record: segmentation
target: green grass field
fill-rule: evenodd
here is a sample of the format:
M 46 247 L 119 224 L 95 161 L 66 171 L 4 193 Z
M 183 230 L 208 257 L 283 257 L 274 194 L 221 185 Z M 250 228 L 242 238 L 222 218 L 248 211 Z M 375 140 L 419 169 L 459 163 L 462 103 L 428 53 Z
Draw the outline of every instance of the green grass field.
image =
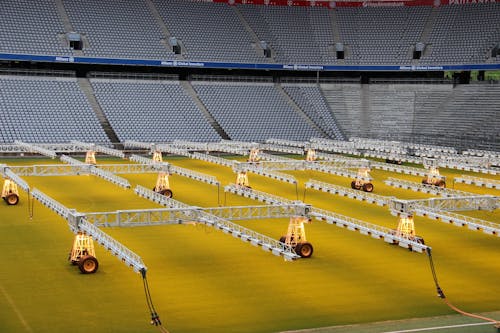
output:
M 154 303 L 164 325 L 171 333 L 206 332 L 276 332 L 312 329 L 316 332 L 379 332 L 480 322 L 457 315 L 437 297 L 427 257 L 364 235 L 318 221 L 306 226 L 307 237 L 314 247 L 313 258 L 289 262 L 222 232 L 200 224 L 102 229 L 140 256 L 148 268 L 148 279 Z M 35 201 L 31 219 L 27 194 L 22 191 L 20 204 L 13 207 L 0 202 L 0 247 L 4 263 L 0 275 L 0 332 L 146 332 L 158 330 L 150 322 L 140 275 L 124 265 L 101 246 L 95 247 L 100 266 L 97 274 L 83 275 L 66 260 L 74 238 L 65 220 Z M 500 320 L 500 238 L 421 217 L 415 217 L 416 231 L 432 249 L 439 282 L 450 302 L 465 311 L 476 313 L 492 312 L 495 319 Z M 59 177 L 24 177 L 31 187 L 39 189 L 68 207 L 83 212 L 98 212 L 125 209 L 160 208 L 160 206 L 96 177 L 83 175 Z M 250 174 L 250 184 L 253 188 L 307 203 L 382 226 L 396 228 L 397 220 L 386 208 L 304 188 L 304 183 L 311 178 L 349 187 L 350 179 L 309 171 L 290 171 L 300 182 L 297 186 Z M 176 165 L 215 176 L 222 184 L 221 189 L 176 175 L 169 177 L 174 198 L 191 205 L 204 207 L 261 204 L 254 201 L 223 192 L 223 186 L 234 182 L 236 177 L 231 169 L 195 160 L 174 158 L 166 160 Z M 389 187 L 382 182 L 389 176 L 417 181 L 421 178 L 374 170 L 371 174 L 374 179 L 375 193 L 406 199 L 430 197 L 428 195 Z M 287 231 L 288 219 L 241 221 L 241 225 L 277 239 Z M 440 170 L 449 178 L 449 187 L 471 192 L 499 195 L 500 191 L 450 182 L 454 176 L 467 173 L 454 170 Z M 156 174 L 123 175 L 133 185 L 154 186 Z M 499 210 L 471 212 L 467 215 L 499 223 Z M 10 159 L 0 161 L 11 165 L 53 163 L 43 159 Z M 496 332 L 492 325 L 470 326 L 465 332 Z M 98 164 L 124 162 L 98 157 Z M 500 178 L 481 174 L 480 177 Z

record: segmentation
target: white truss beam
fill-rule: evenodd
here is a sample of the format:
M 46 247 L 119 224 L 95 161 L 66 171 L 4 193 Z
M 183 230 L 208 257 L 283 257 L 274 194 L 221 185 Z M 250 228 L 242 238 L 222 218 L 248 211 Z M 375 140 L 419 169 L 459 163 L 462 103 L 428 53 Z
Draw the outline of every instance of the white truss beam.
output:
M 18 174 L 12 171 L 11 168 L 4 164 L 0 164 L 0 172 L 4 178 L 7 178 L 14 182 L 16 185 L 20 187 L 25 191 L 29 193 L 30 188 L 28 184 L 21 178 L 20 178 Z
M 43 147 L 37 145 L 16 140 L 14 143 L 19 146 L 23 148 L 26 152 L 36 153 L 49 157 L 53 159 L 57 157 L 57 155 L 55 151 L 54 150 L 50 150 Z
M 325 192 L 339 195 L 358 200 L 363 201 L 381 206 L 387 206 L 394 197 L 383 196 L 371 193 L 349 188 L 328 183 L 311 179 L 305 183 L 305 187 Z
M 400 247 L 407 248 L 420 253 L 425 252 L 431 249 L 429 246 L 422 244 L 404 237 L 397 236 L 394 230 L 339 214 L 329 211 L 316 208 L 312 208 L 309 214 L 319 220 L 325 221 L 330 224 L 334 224 L 352 231 L 357 231 L 364 235 L 368 235 L 376 239 L 381 239 L 391 244 L 398 244 Z
M 291 154 L 300 155 L 304 155 L 304 150 L 303 148 L 299 148 L 288 146 L 273 144 L 267 143 L 269 144 L 261 144 L 257 147 L 262 151 L 268 151 L 281 152 Z
M 440 187 L 427 184 L 422 184 L 418 183 L 390 177 L 383 181 L 388 185 L 399 188 L 408 189 L 418 192 L 428 193 L 431 194 L 451 197 L 462 196 L 472 196 L 475 194 L 446 188 L 440 188 Z
M 75 234 L 81 231 L 88 235 L 93 237 L 94 240 L 100 244 L 112 254 L 117 257 L 128 266 L 133 268 L 136 272 L 148 270 L 139 256 L 117 241 L 87 221 L 84 214 L 79 213 L 66 207 L 37 189 L 34 189 L 32 194 L 35 199 L 59 215 L 66 219 L 71 230 Z
M 127 140 L 124 142 L 124 146 L 128 148 L 138 148 L 150 150 L 153 149 L 154 145 L 154 143 L 150 143 L 142 142 L 131 140 Z
M 458 177 L 453 178 L 456 183 L 462 183 L 470 185 L 474 185 L 480 187 L 484 187 L 494 189 L 500 189 L 500 182 L 499 180 L 484 178 L 475 177 L 466 175 L 462 175 Z
M 415 213 L 418 215 L 430 218 L 431 219 L 441 220 L 443 222 L 452 224 L 459 227 L 467 226 L 471 230 L 482 231 L 487 234 L 499 236 L 500 238 L 500 225 L 495 223 L 450 212 L 429 209 L 428 207 L 424 207 L 416 204 L 415 209 Z
M 66 155 L 62 155 L 59 160 L 69 164 L 83 167 L 89 165 L 88 170 L 90 174 L 95 175 L 123 188 L 130 188 L 131 186 L 127 180 L 112 173 L 101 169 L 95 166 L 86 164 L 80 161 L 70 157 Z
M 242 241 L 249 242 L 255 246 L 259 246 L 264 250 L 278 256 L 283 256 L 287 260 L 294 260 L 300 258 L 300 256 L 296 254 L 292 247 L 267 236 L 260 234 L 250 229 L 246 228 L 210 213 L 203 211 L 199 208 L 193 209 L 193 207 L 182 204 L 188 207 L 182 208 L 179 212 L 186 208 L 190 208 L 189 214 L 192 214 L 192 221 L 198 221 L 232 235 L 236 238 L 240 238 Z M 135 190 L 137 194 L 151 200 L 167 206 L 174 205 L 179 205 L 173 199 L 169 199 L 153 191 L 147 189 L 143 187 L 137 186 Z
M 265 143 L 274 145 L 285 146 L 294 147 L 303 148 L 307 147 L 310 143 L 309 142 L 297 141 L 288 140 L 282 139 L 271 138 L 264 141 L 267 142 Z
M 230 220 L 248 220 L 265 219 L 286 218 L 299 215 L 304 217 L 308 213 L 306 205 L 277 205 L 243 206 L 215 207 L 203 208 L 185 205 L 186 207 L 152 209 L 132 210 L 121 210 L 110 212 L 99 212 L 85 213 L 85 217 L 88 222 L 99 227 L 118 227 L 147 226 L 171 224 L 198 221 L 200 212 L 204 212 L 223 219 Z
M 112 156 L 118 157 L 124 159 L 125 159 L 125 154 L 120 150 L 115 149 L 91 143 L 87 143 L 75 140 L 72 140 L 71 143 L 78 147 L 81 147 L 87 150 L 92 150 L 98 152 L 99 152 Z
M 269 204 L 278 204 L 276 205 L 285 204 L 301 204 L 301 201 L 295 201 L 291 200 L 264 192 L 244 187 L 239 186 L 235 184 L 230 184 L 224 187 L 224 191 L 252 199 Z
M 399 173 L 412 175 L 426 177 L 429 171 L 425 169 L 421 168 L 397 165 L 393 164 L 377 162 L 371 162 L 371 167 L 382 170 Z M 421 164 L 421 158 L 420 160 L 419 164 L 420 162 Z
M 219 157 L 207 154 L 197 153 L 199 152 L 194 152 L 188 157 L 195 159 L 202 160 L 207 162 L 216 164 L 231 168 L 238 162 L 236 161 L 235 161 Z

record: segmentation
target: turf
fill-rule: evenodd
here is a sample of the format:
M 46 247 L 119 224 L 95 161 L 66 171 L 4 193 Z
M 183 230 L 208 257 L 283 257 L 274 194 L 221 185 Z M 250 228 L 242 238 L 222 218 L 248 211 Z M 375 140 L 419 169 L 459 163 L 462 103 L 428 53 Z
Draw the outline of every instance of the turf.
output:
M 127 228 L 102 228 L 109 234 L 141 256 L 148 268 L 148 278 L 154 303 L 165 326 L 171 332 L 272 332 L 347 325 L 441 316 L 454 313 L 436 295 L 427 257 L 323 222 L 314 221 L 306 227 L 307 236 L 315 251 L 312 258 L 289 262 L 204 225 L 175 225 Z M 152 332 L 140 277 L 100 246 L 96 249 L 100 267 L 95 275 L 82 275 L 66 259 L 74 237 L 64 220 L 38 203 L 34 202 L 32 219 L 26 194 L 21 192 L 21 203 L 16 206 L 0 205 L 0 232 L 3 237 L 0 248 L 4 256 L 4 268 L 0 272 L 0 332 Z M 424 218 L 416 217 L 416 231 L 433 249 L 433 256 L 440 284 L 450 301 L 464 310 L 472 312 L 499 311 L 500 238 Z M 110 211 L 124 209 L 159 208 L 156 204 L 136 196 L 132 190 L 124 190 L 94 176 L 73 176 L 69 177 L 23 177 L 30 185 L 43 191 L 66 206 L 82 212 Z M 304 183 L 311 178 L 349 187 L 350 179 L 306 171 L 289 172 L 299 180 L 297 186 L 250 174 L 250 185 L 255 189 L 268 192 L 384 226 L 395 228 L 397 220 L 386 208 L 304 188 Z M 174 175 L 169 180 L 175 199 L 197 206 L 260 204 L 225 192 L 220 188 Z M 235 174 L 228 168 L 195 160 L 176 158 L 169 161 L 176 165 L 215 176 L 223 185 L 235 182 Z M 375 193 L 407 199 L 430 197 L 424 194 L 389 187 L 382 182 L 388 176 L 419 181 L 419 177 L 401 175 L 373 170 Z M 277 239 L 286 232 L 288 219 L 241 221 L 242 225 Z M 133 185 L 154 186 L 156 175 L 124 175 Z M 471 192 L 497 195 L 500 191 L 453 183 L 454 188 Z M 498 223 L 500 212 L 481 212 L 467 214 Z M 17 159 L 2 161 L 12 165 L 53 163 L 53 161 Z M 464 172 L 442 170 L 450 179 Z M 97 163 L 116 163 L 113 159 L 101 160 Z M 443 324 L 452 325 L 455 321 L 443 320 Z

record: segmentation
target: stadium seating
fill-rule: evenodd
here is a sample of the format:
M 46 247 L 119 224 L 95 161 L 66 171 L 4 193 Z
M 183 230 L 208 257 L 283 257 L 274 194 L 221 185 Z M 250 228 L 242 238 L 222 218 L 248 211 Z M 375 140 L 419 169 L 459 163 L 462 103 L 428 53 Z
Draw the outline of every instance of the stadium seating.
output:
M 412 60 L 412 46 L 418 43 L 431 9 L 430 7 L 417 6 L 415 7 L 377 7 L 355 8 L 338 8 L 337 15 L 339 28 L 342 39 L 347 49 L 345 60 L 346 64 L 356 65 L 361 64 L 373 64 L 377 65 L 386 64 L 410 64 Z
M 186 59 L 194 60 L 244 62 L 265 62 L 264 54 L 256 47 L 257 43 L 245 29 L 243 25 L 232 6 L 225 4 L 198 2 L 191 2 L 179 0 L 163 1 L 155 0 L 155 4 L 172 36 L 180 39 L 186 51 L 184 55 Z
M 217 82 L 195 81 L 193 85 L 204 104 L 218 122 L 233 140 L 262 142 L 268 138 L 296 140 L 307 140 L 311 137 L 318 137 L 322 135 L 296 113 L 274 87 L 272 83 L 238 82 Z
M 72 55 L 72 50 L 64 45 L 65 31 L 63 24 L 59 18 L 55 4 L 53 0 L 42 0 L 34 2 L 29 0 L 2 0 L 0 7 L 0 52 L 37 54 L 46 55 Z
M 454 64 L 458 63 L 469 64 L 487 62 L 491 55 L 491 50 L 499 41 L 500 3 L 487 3 L 483 4 L 472 4 L 465 6 L 445 6 L 441 7 L 435 20 L 429 40 L 430 48 L 428 52 L 424 52 L 421 63 L 430 64 L 436 63 L 447 64 Z
M 69 46 L 66 36 L 70 27 L 82 36 L 82 54 L 91 57 L 129 58 L 140 59 L 182 59 L 200 61 L 259 63 L 269 62 L 303 64 L 394 65 L 487 63 L 500 61 L 500 56 L 492 57 L 491 50 L 497 45 L 500 16 L 500 3 L 489 3 L 443 6 L 434 8 L 427 6 L 366 7 L 360 8 L 339 7 L 334 10 L 322 7 L 237 5 L 206 2 L 174 0 L 169 1 L 151 0 L 111 1 L 44 0 L 33 2 L 25 0 L 4 0 L 0 9 L 3 18 L 0 22 L 0 52 L 60 55 L 72 56 L 76 52 Z M 175 37 L 182 46 L 182 54 L 176 55 L 169 44 L 169 37 Z M 415 44 L 421 42 L 425 47 L 420 60 L 413 59 Z M 345 49 L 345 59 L 336 59 L 335 43 L 342 43 Z M 265 41 L 272 51 L 272 58 L 265 57 L 260 41 Z M 67 14 L 68 22 L 63 18 Z
M 394 140 L 455 147 L 465 149 L 470 146 L 488 150 L 500 150 L 500 143 L 498 129 L 500 125 L 498 118 L 498 106 L 500 102 L 500 85 L 482 84 L 459 85 L 454 88 L 452 84 L 373 84 L 369 85 L 351 84 L 321 84 L 322 90 L 340 126 L 348 137 L 369 137 L 388 140 Z
M 61 143 L 76 140 L 99 143 L 110 143 L 96 116 L 78 85 L 75 78 L 32 77 L 0 76 L 1 104 L 0 102 L 1 134 L 0 142 L 11 143 L 17 140 L 33 143 Z
M 170 142 L 176 140 L 187 140 L 208 142 L 213 141 L 219 141 L 221 138 L 210 125 L 190 97 L 176 81 L 150 80 L 106 79 L 94 78 L 90 80 L 100 105 L 108 120 L 115 131 L 120 141 L 131 140 L 150 142 Z
M 172 59 L 176 57 L 165 40 L 166 38 L 152 17 L 151 13 L 147 7 L 145 1 L 140 0 L 120 1 L 102 1 L 92 0 L 86 1 L 64 0 L 63 3 L 74 29 L 86 37 L 87 43 L 82 50 L 84 55 L 92 57 L 104 57 L 144 59 Z
M 338 127 L 333 114 L 323 97 L 320 88 L 315 84 L 283 84 L 283 87 L 288 94 L 310 118 L 332 138 L 343 140 L 346 138 Z

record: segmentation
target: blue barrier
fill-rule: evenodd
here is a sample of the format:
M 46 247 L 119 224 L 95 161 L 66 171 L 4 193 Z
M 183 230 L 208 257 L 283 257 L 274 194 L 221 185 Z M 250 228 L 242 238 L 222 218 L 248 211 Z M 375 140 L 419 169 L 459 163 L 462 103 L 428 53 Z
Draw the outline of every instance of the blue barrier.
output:
M 22 54 L 0 53 L 0 60 L 42 62 L 89 64 L 119 65 L 138 66 L 171 67 L 204 68 L 233 69 L 279 70 L 290 71 L 437 71 L 460 70 L 500 70 L 500 63 L 496 64 L 473 64 L 451 65 L 431 65 L 427 66 L 415 65 L 328 65 L 302 64 L 270 64 L 248 63 L 213 62 L 174 60 L 153 60 L 131 59 L 87 57 L 57 56 Z

